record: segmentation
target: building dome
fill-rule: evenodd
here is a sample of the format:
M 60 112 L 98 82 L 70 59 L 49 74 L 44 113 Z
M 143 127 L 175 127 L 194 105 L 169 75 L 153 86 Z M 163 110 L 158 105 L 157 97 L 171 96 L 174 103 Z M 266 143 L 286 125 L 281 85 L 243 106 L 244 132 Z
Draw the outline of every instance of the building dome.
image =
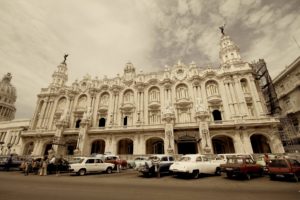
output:
M 0 83 L 0 121 L 5 121 L 14 119 L 15 114 L 16 110 L 14 104 L 16 100 L 16 90 L 15 88 L 10 82 L 12 78 L 11 74 L 9 73 L 7 73 L 2 79 Z

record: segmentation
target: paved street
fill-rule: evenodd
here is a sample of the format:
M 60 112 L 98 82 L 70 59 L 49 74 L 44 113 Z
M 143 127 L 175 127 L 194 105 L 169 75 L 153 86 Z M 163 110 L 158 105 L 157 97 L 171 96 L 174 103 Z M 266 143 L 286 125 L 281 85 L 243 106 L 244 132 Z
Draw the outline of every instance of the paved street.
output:
M 203 199 L 207 200 L 212 199 L 221 199 L 240 200 L 245 199 L 250 200 L 254 199 L 291 200 L 300 200 L 300 183 L 284 181 L 270 181 L 267 177 L 259 178 L 255 178 L 249 181 L 243 180 L 228 180 L 225 176 L 217 177 L 204 177 L 197 179 L 182 179 L 166 176 L 159 178 L 147 178 L 141 177 L 134 171 L 127 170 L 127 172 L 108 174 L 95 174 L 82 177 L 65 174 L 58 176 L 52 175 L 43 177 L 35 175 L 25 176 L 19 172 L 0 172 L 0 200 L 14 200 L 19 199 L 25 200 L 30 199 L 49 200 L 70 199 L 75 200 L 108 199 L 155 200 L 161 199 L 168 200 Z

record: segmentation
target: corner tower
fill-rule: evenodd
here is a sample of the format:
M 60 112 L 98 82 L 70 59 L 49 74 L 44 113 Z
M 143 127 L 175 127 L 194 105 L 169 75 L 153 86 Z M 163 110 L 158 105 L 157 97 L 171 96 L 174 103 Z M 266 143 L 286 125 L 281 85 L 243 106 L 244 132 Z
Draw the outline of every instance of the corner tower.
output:
M 224 65 L 229 65 L 239 63 L 241 62 L 240 50 L 238 46 L 233 42 L 229 36 L 225 34 L 224 30 L 224 26 L 220 27 L 222 35 L 221 37 L 220 44 L 220 48 L 219 57 L 221 60 L 221 64 Z
M 15 114 L 16 110 L 15 105 L 14 105 L 16 101 L 16 90 L 15 88 L 10 82 L 12 78 L 11 73 L 7 73 L 2 79 L 2 80 L 0 83 L 0 121 L 7 121 L 12 120 L 15 118 Z
M 59 64 L 57 68 L 59 68 L 53 73 L 52 77 L 53 79 L 51 84 L 50 87 L 60 87 L 64 86 L 68 79 L 67 68 L 66 59 L 68 56 L 68 54 L 65 54 L 64 57 L 64 59 L 61 64 Z

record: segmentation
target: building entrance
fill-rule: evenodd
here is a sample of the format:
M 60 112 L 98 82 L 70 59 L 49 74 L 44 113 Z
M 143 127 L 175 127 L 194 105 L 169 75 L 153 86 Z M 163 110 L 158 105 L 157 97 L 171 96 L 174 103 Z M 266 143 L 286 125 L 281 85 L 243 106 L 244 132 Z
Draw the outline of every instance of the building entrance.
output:
M 181 137 L 177 140 L 177 142 L 178 154 L 197 154 L 198 152 L 197 144 L 197 140 L 193 137 L 185 136 Z

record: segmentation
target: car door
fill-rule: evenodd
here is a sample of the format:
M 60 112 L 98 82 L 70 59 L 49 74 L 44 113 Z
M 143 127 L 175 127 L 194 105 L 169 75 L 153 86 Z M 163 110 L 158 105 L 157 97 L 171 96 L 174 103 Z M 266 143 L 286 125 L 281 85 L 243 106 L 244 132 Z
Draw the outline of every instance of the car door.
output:
M 203 167 L 202 157 L 201 156 L 197 156 L 199 157 L 196 157 L 195 161 L 197 161 L 195 163 L 196 169 L 192 169 L 195 170 L 199 170 L 200 173 L 203 173 L 204 170 Z
M 92 172 L 96 171 L 97 167 L 96 169 L 95 159 L 87 159 L 85 165 L 87 172 Z
M 160 164 L 160 172 L 165 172 L 169 170 L 169 165 L 170 167 L 169 161 L 167 156 L 163 156 L 162 158 L 161 156 L 160 162 L 159 166 Z
M 99 172 L 101 172 L 105 170 L 104 167 L 103 163 L 101 159 L 95 159 L 95 167 L 96 169 L 95 170 Z
M 212 164 L 209 158 L 205 156 L 203 156 L 202 159 L 203 171 L 202 173 L 210 174 L 214 174 L 215 173 L 215 169 Z

